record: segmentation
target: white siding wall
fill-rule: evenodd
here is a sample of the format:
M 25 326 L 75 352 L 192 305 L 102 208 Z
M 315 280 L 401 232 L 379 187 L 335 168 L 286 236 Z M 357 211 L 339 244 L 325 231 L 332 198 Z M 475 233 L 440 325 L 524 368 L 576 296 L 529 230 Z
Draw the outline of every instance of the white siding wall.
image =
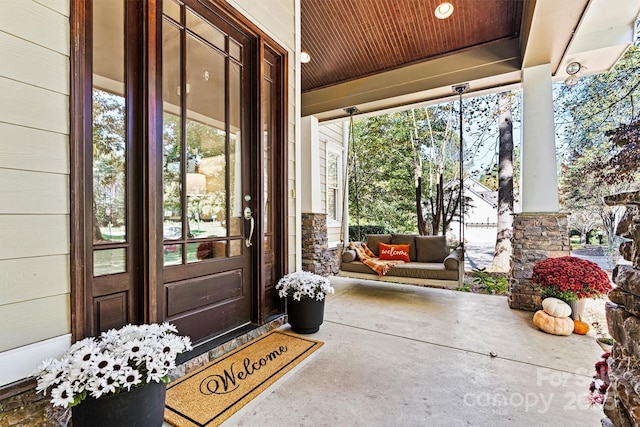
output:
M 295 193 L 299 192 L 298 182 L 300 174 L 299 167 L 299 147 L 296 147 L 296 142 L 299 138 L 300 111 L 300 96 L 296 92 L 296 86 L 299 81 L 299 74 L 296 70 L 296 47 L 299 42 L 299 19 L 296 14 L 299 9 L 299 0 L 271 0 L 267 1 L 245 0 L 228 0 L 228 3 L 236 9 L 282 46 L 288 50 L 289 60 L 288 90 L 289 94 L 288 129 L 289 144 L 288 155 L 288 228 L 289 266 L 290 270 L 301 269 L 301 257 L 296 255 L 301 253 L 301 244 L 299 229 L 301 225 L 300 214 L 300 203 Z
M 320 122 L 319 129 L 319 137 L 321 142 L 320 147 L 321 182 L 322 196 L 322 205 L 326 213 L 327 202 L 326 195 L 326 152 L 332 147 L 337 151 L 343 148 L 343 127 L 342 122 L 324 125 Z M 328 240 L 331 248 L 340 241 L 340 236 L 341 226 L 340 222 L 336 222 L 328 221 Z M 340 199 L 342 195 L 344 181 L 340 182 Z M 341 208 L 338 215 L 342 215 Z M 343 156 L 347 154 L 343 151 Z
M 45 357 L 54 356 L 70 342 L 69 219 L 69 57 L 70 42 L 69 0 L 0 0 L 0 94 L 0 242 L 0 307 L 0 386 L 24 377 Z

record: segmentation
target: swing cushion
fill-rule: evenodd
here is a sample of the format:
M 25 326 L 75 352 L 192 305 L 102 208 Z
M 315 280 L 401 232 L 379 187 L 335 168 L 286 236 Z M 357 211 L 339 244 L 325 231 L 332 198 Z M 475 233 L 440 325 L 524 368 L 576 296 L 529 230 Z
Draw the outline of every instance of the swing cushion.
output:
M 376 256 L 380 256 L 379 249 L 379 243 L 391 244 L 391 235 L 387 234 L 371 234 L 367 235 L 366 242 L 367 246 Z
M 447 247 L 445 236 L 416 236 L 415 238 L 417 253 L 417 262 L 425 262 L 429 263 L 436 262 L 443 262 L 450 252 Z
M 346 263 L 355 261 L 357 257 L 357 254 L 355 250 L 350 249 L 345 251 L 342 255 L 342 262 Z

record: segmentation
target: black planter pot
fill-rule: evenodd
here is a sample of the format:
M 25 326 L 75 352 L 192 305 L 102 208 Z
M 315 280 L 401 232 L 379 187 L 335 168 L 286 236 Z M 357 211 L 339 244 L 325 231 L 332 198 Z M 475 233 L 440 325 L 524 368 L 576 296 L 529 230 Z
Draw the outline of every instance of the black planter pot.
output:
M 303 299 L 299 301 L 294 300 L 292 297 L 287 297 L 287 305 L 288 321 L 291 326 L 293 332 L 304 334 L 309 334 L 317 332 L 323 322 L 324 308 L 325 299 L 318 301 L 314 299 Z
M 97 399 L 89 397 L 84 400 L 78 405 L 72 408 L 72 427 L 161 427 L 164 419 L 164 409 L 166 393 L 166 384 L 153 382 L 127 392 L 101 397 Z

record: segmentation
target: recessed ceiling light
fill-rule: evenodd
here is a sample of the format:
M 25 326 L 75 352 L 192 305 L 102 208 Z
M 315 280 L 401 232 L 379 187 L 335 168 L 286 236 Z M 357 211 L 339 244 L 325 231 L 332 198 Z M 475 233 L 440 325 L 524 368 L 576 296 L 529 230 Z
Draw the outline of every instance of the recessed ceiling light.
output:
M 572 62 L 567 65 L 566 70 L 567 74 L 571 75 L 575 75 L 576 74 L 580 71 L 582 67 L 580 63 L 578 62 Z
M 572 74 L 566 78 L 564 82 L 566 86 L 570 87 L 576 85 L 578 82 L 578 77 Z
M 435 11 L 435 16 L 440 19 L 445 19 L 452 15 L 454 8 L 452 4 L 447 2 L 444 2 L 437 6 L 436 10 Z
M 311 58 L 310 54 L 309 53 L 305 51 L 301 51 L 300 58 L 301 63 L 306 63 L 310 62 Z

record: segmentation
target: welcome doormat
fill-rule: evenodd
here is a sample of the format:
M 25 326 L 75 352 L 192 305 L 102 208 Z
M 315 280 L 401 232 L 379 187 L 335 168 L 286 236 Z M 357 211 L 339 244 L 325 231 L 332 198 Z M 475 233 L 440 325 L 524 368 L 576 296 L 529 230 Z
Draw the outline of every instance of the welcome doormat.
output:
M 177 427 L 208 426 L 217 426 L 258 395 L 270 385 L 324 344 L 322 342 L 288 334 L 278 331 L 274 331 L 254 340 L 214 361 L 200 369 L 172 383 L 167 386 L 165 412 L 165 421 Z

